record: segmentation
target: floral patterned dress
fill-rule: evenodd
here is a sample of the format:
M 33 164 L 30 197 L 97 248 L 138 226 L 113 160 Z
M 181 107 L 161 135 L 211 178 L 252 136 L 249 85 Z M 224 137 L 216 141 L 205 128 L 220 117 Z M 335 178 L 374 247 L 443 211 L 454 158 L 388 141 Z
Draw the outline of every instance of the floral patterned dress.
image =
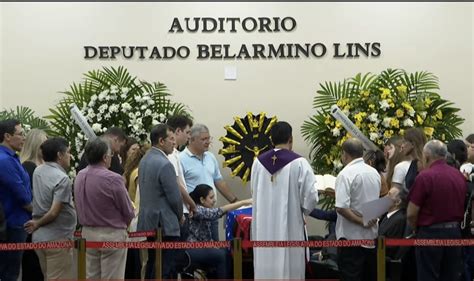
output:
M 216 220 L 220 218 L 225 212 L 220 208 L 207 208 L 197 204 L 197 208 L 189 222 L 189 235 L 187 240 L 192 242 L 201 241 L 212 241 L 211 228 L 211 222 Z

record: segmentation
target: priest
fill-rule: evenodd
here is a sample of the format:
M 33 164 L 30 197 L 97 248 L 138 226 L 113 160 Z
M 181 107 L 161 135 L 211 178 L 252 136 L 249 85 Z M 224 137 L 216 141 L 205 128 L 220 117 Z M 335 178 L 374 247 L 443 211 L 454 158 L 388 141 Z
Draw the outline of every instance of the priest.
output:
M 259 156 L 253 163 L 251 177 L 251 186 L 253 202 L 251 236 L 252 240 L 259 241 L 302 241 L 307 239 L 305 225 L 304 215 L 308 215 L 316 206 L 318 199 L 315 176 L 311 167 L 307 160 L 292 151 L 293 138 L 291 126 L 286 122 L 278 122 L 272 127 L 270 135 L 275 148 L 268 151 Z M 305 272 L 306 256 L 307 252 L 305 248 L 292 247 L 294 248 L 254 248 L 254 279 L 305 279 Z

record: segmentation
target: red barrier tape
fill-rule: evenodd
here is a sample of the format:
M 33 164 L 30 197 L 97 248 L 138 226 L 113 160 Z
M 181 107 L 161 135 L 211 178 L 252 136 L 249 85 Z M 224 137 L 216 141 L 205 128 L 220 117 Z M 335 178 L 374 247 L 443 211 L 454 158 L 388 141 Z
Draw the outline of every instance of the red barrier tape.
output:
M 177 249 L 216 248 L 227 248 L 231 246 L 231 241 L 216 241 L 194 242 L 102 242 L 86 241 L 86 248 L 92 248 L 109 249 L 113 248 L 116 249 L 125 248 L 148 249 Z
M 374 240 L 341 240 L 319 241 L 253 241 L 243 240 L 242 243 L 242 247 L 274 248 L 277 247 L 346 247 L 369 246 L 375 246 Z
M 386 239 L 386 246 L 443 246 L 447 247 L 462 246 L 474 246 L 474 239 Z
M 74 241 L 54 241 L 50 242 L 46 242 L 26 243 L 3 243 L 5 244 L 0 243 L 0 251 L 21 250 L 43 249 L 65 249 L 74 248 Z
M 231 247 L 231 241 L 216 241 L 194 242 L 112 242 L 108 241 L 102 242 L 86 241 L 86 248 L 119 249 L 127 248 L 144 249 L 185 249 L 208 248 L 227 248 Z M 341 240 L 319 241 L 253 241 L 245 240 L 241 242 L 243 248 L 270 248 L 293 247 L 344 247 L 375 246 L 375 240 Z M 445 247 L 468 246 L 474 246 L 474 239 L 386 239 L 384 244 L 388 247 L 399 246 L 440 246 Z M 74 241 L 54 241 L 50 242 L 24 243 L 0 243 L 0 251 L 43 249 L 63 249 L 74 248 Z
M 129 232 L 128 234 L 129 238 L 146 237 L 153 237 L 156 235 L 156 231 L 143 231 L 139 232 Z M 74 233 L 74 237 L 79 238 L 83 237 L 81 231 L 75 231 Z

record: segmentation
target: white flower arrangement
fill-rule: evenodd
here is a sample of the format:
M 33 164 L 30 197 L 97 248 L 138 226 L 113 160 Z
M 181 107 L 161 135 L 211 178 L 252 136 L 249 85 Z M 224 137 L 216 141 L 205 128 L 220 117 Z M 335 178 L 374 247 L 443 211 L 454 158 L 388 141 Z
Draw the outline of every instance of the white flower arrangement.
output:
M 152 126 L 166 121 L 168 116 L 175 114 L 188 114 L 183 104 L 170 101 L 166 86 L 158 82 L 149 83 L 144 81 L 139 81 L 136 77 L 132 77 L 125 68 L 119 67 L 118 69 L 110 68 L 88 72 L 83 82 L 79 85 L 73 84 L 70 92 L 65 92 L 66 96 L 55 108 L 50 110 L 53 114 L 46 117 L 51 120 L 53 134 L 66 137 L 70 141 L 72 154 L 78 156 L 87 140 L 73 120 L 69 111 L 69 105 L 73 103 L 77 105 L 96 134 L 101 135 L 110 127 L 121 127 L 128 136 L 137 139 L 140 143 L 148 140 L 150 130 Z M 77 165 L 78 161 L 74 159 L 73 164 Z

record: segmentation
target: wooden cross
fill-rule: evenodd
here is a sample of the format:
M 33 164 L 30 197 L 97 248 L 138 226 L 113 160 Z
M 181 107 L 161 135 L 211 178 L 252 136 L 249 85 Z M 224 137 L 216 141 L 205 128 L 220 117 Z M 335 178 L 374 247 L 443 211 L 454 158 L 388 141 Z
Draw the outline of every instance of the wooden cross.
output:
M 270 158 L 273 160 L 273 165 L 275 165 L 275 162 L 277 159 L 276 155 L 274 155 Z

